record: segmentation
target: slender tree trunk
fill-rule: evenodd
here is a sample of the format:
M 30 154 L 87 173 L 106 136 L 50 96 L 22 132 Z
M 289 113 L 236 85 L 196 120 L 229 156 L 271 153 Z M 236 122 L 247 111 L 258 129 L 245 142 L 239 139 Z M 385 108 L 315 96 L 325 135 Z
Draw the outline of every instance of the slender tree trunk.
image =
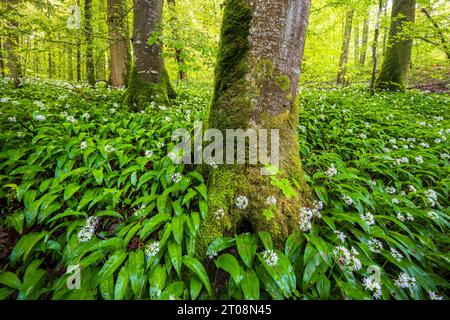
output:
M 15 87 L 17 88 L 22 86 L 22 79 L 23 77 L 19 51 L 19 42 L 18 21 L 13 18 L 7 22 L 9 28 L 8 33 L 5 40 L 4 46 L 7 56 L 7 66 L 9 70 L 10 76 L 13 80 Z M 19 4 L 19 0 L 6 0 L 6 4 L 8 12 L 17 12 L 17 8 Z
M 376 27 L 375 25 L 374 39 L 372 48 L 373 60 L 373 64 L 371 82 L 371 94 L 374 95 L 375 83 L 376 74 L 377 70 L 377 50 L 379 34 L 381 16 L 383 5 L 383 0 L 380 0 L 377 14 Z
M 96 77 L 97 79 L 106 80 L 106 68 L 104 56 L 107 55 L 109 50 L 105 50 L 101 49 L 103 50 L 95 50 L 94 52 L 95 70 Z M 103 22 L 99 20 L 96 25 L 98 29 L 99 34 L 103 35 L 107 34 L 107 30 L 105 30 Z M 105 0 L 99 0 L 98 3 L 99 9 L 99 13 L 100 11 L 103 15 L 103 12 L 107 13 L 107 7 L 105 4 Z
M 359 55 L 360 47 L 360 34 L 359 19 L 356 19 L 355 23 L 354 38 L 354 64 L 356 67 L 359 63 Z
M 109 32 L 110 44 L 110 72 L 109 83 L 113 86 L 119 87 L 127 85 L 127 78 L 129 74 L 130 60 L 130 46 L 128 25 L 126 17 L 125 6 L 125 0 L 108 0 L 108 17 L 107 21 Z
M 77 82 L 80 82 L 81 80 L 81 36 L 80 32 L 77 36 L 76 55 L 76 76 Z M 80 7 L 80 0 L 77 0 L 77 6 Z
M 246 230 L 270 232 L 276 244 L 280 245 L 292 230 L 298 230 L 300 221 L 299 208 L 310 205 L 310 192 L 304 180 L 299 155 L 297 130 L 299 118 L 296 100 L 300 70 L 301 54 L 304 43 L 309 13 L 310 0 L 280 0 L 276 1 L 256 0 L 227 0 L 225 3 L 215 78 L 214 94 L 207 117 L 207 129 L 219 129 L 225 137 L 226 129 L 253 129 L 261 134 L 263 129 L 279 131 L 280 141 L 279 152 L 280 156 L 279 171 L 276 178 L 299 182 L 299 188 L 294 187 L 297 197 L 285 197 L 278 187 L 271 185 L 271 177 L 261 175 L 261 163 L 255 165 L 247 160 L 245 164 L 221 165 L 209 172 L 208 193 L 208 206 L 210 214 L 203 220 L 197 238 L 196 250 L 199 256 L 204 256 L 207 246 L 217 237 Z M 269 207 L 266 203 L 266 199 L 271 196 L 277 197 L 277 209 L 272 219 L 267 219 L 261 213 Z M 241 196 L 248 198 L 248 205 L 238 209 L 235 201 Z M 227 159 L 235 157 L 235 149 L 227 147 Z M 224 216 L 218 220 L 214 212 L 223 210 Z
M 388 29 L 384 28 L 383 41 L 383 55 L 385 54 L 386 50 L 386 45 L 388 33 Z M 387 19 L 387 13 L 388 1 L 386 0 L 384 6 L 384 19 Z
M 49 51 L 47 59 L 48 63 L 48 75 L 51 80 L 53 77 L 53 68 L 52 53 L 50 52 Z
M 440 26 L 438 24 L 433 18 L 426 8 L 421 8 L 421 12 L 431 21 L 442 44 L 442 48 L 443 50 L 446 54 L 448 60 L 450 60 L 450 51 L 449 42 L 444 35 L 442 31 Z
M 69 45 L 67 51 L 67 65 L 68 77 L 68 81 L 73 81 L 73 49 L 71 45 Z
M 365 64 L 367 52 L 368 45 L 369 31 L 369 26 L 370 12 L 369 14 L 364 21 L 363 34 L 362 38 L 362 42 L 361 46 L 359 64 L 362 66 L 366 65 Z
M 183 81 L 188 79 L 187 78 L 187 74 L 185 70 L 184 71 L 185 61 L 183 56 L 183 52 L 182 48 L 177 47 L 176 49 L 175 47 L 175 59 L 177 63 L 179 71 L 178 72 L 178 78 Z M 173 17 L 174 18 L 172 18 L 174 22 L 177 22 L 175 6 L 176 6 L 176 0 L 168 0 L 169 5 L 172 11 Z M 178 34 L 175 29 L 174 34 L 175 39 L 178 39 Z
M 162 56 L 162 45 L 159 40 L 149 46 L 148 42 L 154 32 L 160 31 L 162 19 L 163 0 L 149 0 L 145 2 L 140 0 L 134 0 L 134 23 L 133 30 L 134 66 L 132 70 L 128 90 L 128 102 L 133 111 L 140 111 L 154 99 L 155 102 L 166 104 L 170 104 L 169 98 L 173 97 L 175 93 L 171 85 L 164 63 Z
M 345 75 L 346 77 L 348 59 L 349 53 L 349 48 L 351 36 L 352 27 L 352 23 L 354 12 L 353 8 L 348 7 L 346 11 L 345 27 L 342 45 L 339 65 L 339 69 L 337 77 L 337 85 L 341 85 L 345 84 L 346 80 Z
M 86 46 L 86 70 L 88 83 L 92 86 L 95 85 L 96 80 L 95 77 L 94 56 L 93 51 L 93 42 L 92 23 L 91 19 L 92 15 L 92 0 L 84 0 L 85 10 L 85 16 L 84 27 Z
M 6 77 L 5 66 L 4 55 L 3 51 L 4 49 L 3 39 L 4 38 L 0 37 L 0 70 L 2 78 L 4 78 Z
M 404 83 L 411 60 L 412 46 L 413 42 L 412 39 L 402 39 L 398 37 L 406 23 L 414 22 L 415 16 L 416 0 L 394 0 L 393 3 L 391 22 L 388 44 L 379 76 L 376 81 L 375 87 L 379 89 L 390 90 L 404 90 L 405 88 Z

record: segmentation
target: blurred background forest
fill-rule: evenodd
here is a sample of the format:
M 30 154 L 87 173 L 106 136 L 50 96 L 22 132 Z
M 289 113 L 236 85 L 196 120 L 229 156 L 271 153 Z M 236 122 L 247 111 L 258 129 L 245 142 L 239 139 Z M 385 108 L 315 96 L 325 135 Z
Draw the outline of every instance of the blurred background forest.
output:
M 0 59 L 2 76 L 9 75 L 5 63 L 5 36 L 13 32 L 19 36 L 19 55 L 24 76 L 57 79 L 72 81 L 83 81 L 87 80 L 86 54 L 92 46 L 96 81 L 107 81 L 109 77 L 109 65 L 111 40 L 108 33 L 108 19 L 107 0 L 90 0 L 91 12 L 86 16 L 85 1 L 75 0 L 20 0 L 18 12 L 9 11 L 4 1 L 0 8 L 0 31 L 2 46 Z M 312 4 L 300 84 L 318 86 L 336 86 L 336 74 L 344 65 L 345 75 L 343 85 L 369 82 L 372 73 L 374 36 L 379 8 L 381 3 L 379 40 L 375 49 L 379 58 L 378 69 L 381 65 L 383 53 L 386 49 L 391 15 L 392 1 L 358 0 L 314 0 Z M 220 29 L 223 0 L 170 0 L 164 9 L 164 32 L 154 33 L 155 40 L 164 42 L 164 58 L 172 81 L 182 78 L 189 81 L 212 83 Z M 408 86 L 433 91 L 445 91 L 449 82 L 449 52 L 448 43 L 450 28 L 450 6 L 447 0 L 420 0 L 417 5 L 416 22 L 403 28 L 403 36 L 414 40 L 410 69 L 408 73 Z M 132 35 L 132 0 L 125 0 L 125 16 L 131 41 Z M 77 13 L 80 19 L 77 27 Z

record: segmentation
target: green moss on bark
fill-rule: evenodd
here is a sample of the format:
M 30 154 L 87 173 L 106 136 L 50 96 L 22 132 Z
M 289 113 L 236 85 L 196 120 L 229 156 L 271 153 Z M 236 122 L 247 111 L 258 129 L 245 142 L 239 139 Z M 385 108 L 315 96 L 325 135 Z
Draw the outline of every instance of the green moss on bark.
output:
M 160 83 L 155 83 L 145 82 L 139 79 L 136 69 L 133 67 L 131 71 L 126 94 L 127 102 L 131 109 L 136 112 L 143 110 L 153 101 L 158 104 L 170 106 L 170 99 L 175 98 L 176 94 L 172 86 L 167 72 L 164 66 Z

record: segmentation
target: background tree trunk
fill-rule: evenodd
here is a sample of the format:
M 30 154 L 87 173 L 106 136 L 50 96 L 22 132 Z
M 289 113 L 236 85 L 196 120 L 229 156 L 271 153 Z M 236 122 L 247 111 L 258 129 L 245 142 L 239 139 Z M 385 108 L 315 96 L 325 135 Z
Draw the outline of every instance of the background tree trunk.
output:
M 68 81 L 73 81 L 73 49 L 71 45 L 69 45 L 67 51 L 67 65 Z
M 171 86 L 162 56 L 162 45 L 159 40 L 149 46 L 148 42 L 154 32 L 160 31 L 162 19 L 163 0 L 152 0 L 146 1 L 134 0 L 134 22 L 133 31 L 134 65 L 131 74 L 128 90 L 128 96 L 129 104 L 134 111 L 140 111 L 151 101 L 152 97 L 157 103 L 170 104 L 169 98 L 173 97 L 175 92 Z
M 5 69 L 4 55 L 3 51 L 4 47 L 3 42 L 3 37 L 0 37 L 0 68 L 1 76 L 4 78 L 6 76 Z
M 178 76 L 179 80 L 183 80 L 181 81 L 187 80 L 187 75 L 183 68 L 184 68 L 185 62 L 183 56 L 183 51 L 182 49 L 177 47 L 176 49 L 175 47 L 175 59 L 177 63 L 179 71 L 178 72 Z M 168 0 L 168 3 L 172 11 L 173 17 L 173 21 L 177 22 L 175 6 L 176 6 L 176 0 Z M 174 32 L 174 36 L 178 41 L 178 34 L 175 29 Z
M 84 23 L 84 27 L 86 46 L 86 70 L 88 83 L 92 86 L 95 85 L 96 80 L 95 77 L 94 56 L 93 51 L 93 42 L 92 23 L 91 19 L 92 15 L 92 4 L 91 0 L 84 0 L 85 9 L 85 13 L 84 17 L 85 19 Z
M 108 0 L 107 6 L 108 16 L 107 22 L 109 31 L 110 57 L 110 72 L 109 83 L 113 86 L 119 87 L 127 85 L 127 78 L 129 74 L 130 58 L 130 49 L 129 32 L 125 8 L 125 0 Z
M 406 23 L 415 21 L 415 16 L 416 0 L 394 0 L 393 4 L 389 37 L 388 44 L 379 76 L 376 81 L 375 87 L 379 89 L 392 90 L 405 90 L 404 82 L 411 59 L 412 46 L 413 42 L 412 39 L 399 39 L 399 34 Z
M 348 7 L 346 11 L 345 27 L 342 45 L 339 65 L 339 69 L 337 77 L 337 84 L 340 85 L 345 84 L 345 78 L 347 70 L 347 66 L 349 53 L 349 48 L 351 36 L 352 27 L 352 23 L 354 12 L 353 8 Z
M 225 234 L 249 231 L 269 231 L 278 245 L 287 238 L 288 233 L 299 228 L 299 209 L 310 202 L 309 190 L 304 181 L 299 155 L 297 129 L 299 120 L 296 99 L 300 70 L 302 48 L 304 44 L 310 5 L 310 0 L 281 0 L 277 1 L 255 0 L 227 0 L 225 4 L 216 70 L 213 100 L 207 114 L 207 128 L 217 129 L 225 133 L 225 129 L 268 129 L 278 129 L 280 133 L 280 170 L 277 177 L 297 181 L 301 187 L 296 189 L 298 198 L 288 198 L 281 193 L 279 188 L 271 185 L 271 177 L 261 175 L 261 165 L 223 165 L 210 171 L 208 185 L 208 206 L 210 213 L 203 221 L 197 239 L 197 253 L 204 257 L 206 248 L 212 240 Z M 277 196 L 277 211 L 272 219 L 268 220 L 261 214 L 266 207 L 265 199 L 270 196 Z M 239 210 L 234 203 L 238 196 L 248 197 L 249 203 L 245 210 Z M 214 212 L 220 209 L 224 210 L 226 216 L 218 221 Z
M 354 64 L 356 67 L 359 63 L 359 59 L 360 43 L 360 36 L 359 19 L 355 19 L 354 39 Z
M 359 64 L 362 66 L 366 65 L 365 64 L 367 52 L 368 45 L 369 31 L 369 26 L 370 12 L 369 14 L 364 21 L 363 32 L 361 47 L 360 54 Z
M 379 34 L 381 16 L 383 5 L 383 0 L 380 0 L 377 14 L 376 27 L 375 25 L 374 39 L 372 47 L 373 63 L 371 82 L 371 94 L 374 95 L 375 83 L 376 74 L 377 70 L 377 50 Z
M 23 77 L 20 59 L 19 48 L 19 41 L 18 22 L 14 19 L 10 19 L 8 22 L 8 26 L 9 28 L 7 36 L 5 37 L 5 41 L 4 46 L 7 58 L 7 66 L 9 70 L 10 76 L 13 80 L 15 87 L 22 87 L 22 79 Z M 19 4 L 19 0 L 6 0 L 6 4 L 8 12 L 17 12 L 17 7 Z

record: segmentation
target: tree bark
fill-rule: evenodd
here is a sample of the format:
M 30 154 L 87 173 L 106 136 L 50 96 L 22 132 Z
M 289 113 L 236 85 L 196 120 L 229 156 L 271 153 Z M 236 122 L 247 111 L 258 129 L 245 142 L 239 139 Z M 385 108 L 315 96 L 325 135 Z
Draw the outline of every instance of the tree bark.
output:
M 346 11 L 346 15 L 344 33 L 342 45 L 339 65 L 339 69 L 337 77 L 337 85 L 341 85 L 345 84 L 346 80 L 345 75 L 346 77 L 348 59 L 349 53 L 349 47 L 351 36 L 352 27 L 352 23 L 354 12 L 353 8 L 348 7 Z
M 288 198 L 276 187 L 271 184 L 271 177 L 260 175 L 261 163 L 253 164 L 248 160 L 243 164 L 233 164 L 221 165 L 209 171 L 208 192 L 208 206 L 210 214 L 203 220 L 197 239 L 196 249 L 199 256 L 204 256 L 206 248 L 214 239 L 223 235 L 246 231 L 267 231 L 271 233 L 276 244 L 280 245 L 293 230 L 298 230 L 300 221 L 299 210 L 301 206 L 310 204 L 310 192 L 304 180 L 299 154 L 297 129 L 299 120 L 296 99 L 299 79 L 302 50 L 304 44 L 309 14 L 310 0 L 227 0 L 225 3 L 215 78 L 213 99 L 207 114 L 206 127 L 220 130 L 225 137 L 227 129 L 253 129 L 260 133 L 261 129 L 279 130 L 280 142 L 280 152 L 279 171 L 276 178 L 298 182 L 299 187 L 294 187 L 297 197 Z M 277 198 L 277 211 L 272 219 L 266 219 L 262 214 L 263 210 L 268 207 L 265 201 L 270 195 Z M 237 208 L 235 202 L 238 196 L 246 196 L 249 202 L 248 206 L 242 210 Z M 225 214 L 219 221 L 214 214 L 218 210 L 223 210 Z
M 370 16 L 367 16 L 365 20 L 364 21 L 363 33 L 361 46 L 359 64 L 362 66 L 366 65 L 365 64 L 367 52 L 368 45 L 369 31 L 369 20 Z
M 406 89 L 404 83 L 409 65 L 411 60 L 412 46 L 413 42 L 412 39 L 403 39 L 399 37 L 403 28 L 407 23 L 414 22 L 415 16 L 416 0 L 394 0 L 393 4 L 389 37 L 384 59 L 380 73 L 376 81 L 375 86 L 378 89 L 397 91 Z
M 68 81 L 73 81 L 73 49 L 71 45 L 69 45 L 67 51 L 67 67 L 68 77 Z
M 371 95 L 374 95 L 377 66 L 377 50 L 379 34 L 381 16 L 383 5 L 383 0 L 380 0 L 377 14 L 376 27 L 375 25 L 374 39 L 372 47 L 373 61 L 372 73 L 371 82 Z
M 108 0 L 107 6 L 108 16 L 107 22 L 109 31 L 110 59 L 110 74 L 109 81 L 110 85 L 117 87 L 124 86 L 127 84 L 127 78 L 129 74 L 130 59 L 130 47 L 128 23 L 126 17 L 125 4 L 125 0 Z
M 359 55 L 360 47 L 360 34 L 359 19 L 356 19 L 355 23 L 354 38 L 354 64 L 356 67 L 359 63 Z
M 128 90 L 128 102 L 133 111 L 140 111 L 154 99 L 155 103 L 170 104 L 169 99 L 175 96 L 175 92 L 171 85 L 164 63 L 162 56 L 162 45 L 159 40 L 149 46 L 148 42 L 154 32 L 160 31 L 162 19 L 163 0 L 147 0 L 149 1 L 134 0 L 134 22 L 133 31 L 134 65 L 131 74 Z
M 3 52 L 4 48 L 3 39 L 4 38 L 0 37 L 0 69 L 1 75 L 4 79 L 6 75 L 5 69 L 4 54 Z
M 7 61 L 6 65 L 9 70 L 10 76 L 13 79 L 14 85 L 17 88 L 22 86 L 22 79 L 23 77 L 19 51 L 19 42 L 18 21 L 14 18 L 12 18 L 7 21 L 9 29 L 5 41 L 4 46 L 7 58 Z M 19 0 L 6 0 L 6 4 L 8 12 L 17 12 L 17 8 L 19 4 Z
M 86 70 L 88 83 L 92 86 L 94 86 L 96 81 L 95 76 L 94 58 L 93 47 L 93 43 L 92 20 L 91 22 L 92 14 L 92 0 L 84 0 L 85 9 L 85 13 L 84 17 L 85 19 L 84 23 L 84 27 L 86 46 Z
M 177 63 L 178 67 L 178 76 L 179 80 L 183 81 L 187 80 L 187 74 L 185 70 L 184 69 L 185 61 L 183 57 L 183 50 L 184 49 L 176 47 L 178 48 L 175 48 L 175 59 Z M 172 21 L 177 21 L 175 14 L 176 14 L 175 8 L 176 4 L 176 0 L 168 0 L 168 2 L 174 16 L 172 19 L 174 20 Z M 174 34 L 175 32 L 174 36 L 177 40 L 178 38 L 178 34 L 175 29 Z

